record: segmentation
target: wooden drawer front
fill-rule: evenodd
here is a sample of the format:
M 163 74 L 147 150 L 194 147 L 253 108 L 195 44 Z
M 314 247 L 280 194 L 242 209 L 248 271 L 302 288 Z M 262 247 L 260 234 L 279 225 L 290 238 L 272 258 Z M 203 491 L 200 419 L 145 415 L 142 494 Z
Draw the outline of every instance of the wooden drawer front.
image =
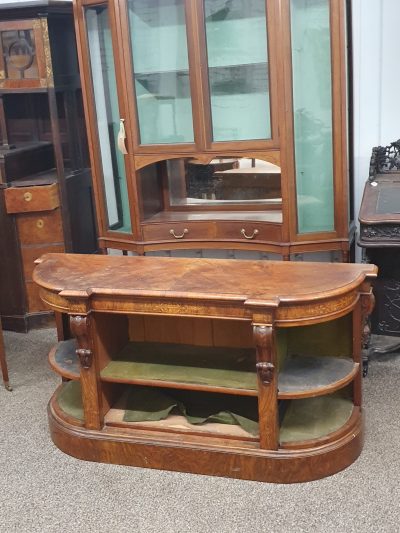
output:
M 56 211 L 39 213 L 28 215 L 21 215 L 17 217 L 17 226 L 21 244 L 43 244 L 60 243 L 64 242 L 60 209 L 54 210 Z
M 207 222 L 195 223 L 191 222 L 167 223 L 169 222 L 161 224 L 149 224 L 143 226 L 143 237 L 145 241 L 176 241 L 178 242 L 186 240 L 207 240 L 215 237 L 215 224 Z
M 41 186 L 27 187 L 12 187 L 5 190 L 6 209 L 8 213 L 19 213 L 54 210 L 56 208 L 60 205 L 59 201 L 58 186 L 59 185 L 55 184 Z
M 65 249 L 63 244 L 55 244 L 57 245 L 37 246 L 26 246 L 21 248 L 24 276 L 26 281 L 32 281 L 32 275 L 35 265 L 34 261 L 38 258 L 47 253 L 63 253 Z
M 248 242 L 256 242 L 265 241 L 280 242 L 282 239 L 282 230 L 280 224 L 270 224 L 266 223 L 243 221 L 245 222 L 224 222 L 218 223 L 217 230 L 217 237 L 218 239 Z

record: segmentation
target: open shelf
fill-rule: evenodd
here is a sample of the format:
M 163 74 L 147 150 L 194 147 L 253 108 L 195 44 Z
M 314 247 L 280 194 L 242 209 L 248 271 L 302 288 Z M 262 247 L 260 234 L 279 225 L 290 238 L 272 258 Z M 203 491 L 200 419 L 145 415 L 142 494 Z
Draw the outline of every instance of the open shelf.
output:
M 144 223 L 148 224 L 151 223 L 194 221 L 227 220 L 225 221 L 248 221 L 261 222 L 282 223 L 282 212 L 279 210 L 263 211 L 196 211 L 162 211 L 150 217 L 145 219 Z M 277 202 L 273 201 L 270 205 L 279 205 L 279 201 Z M 268 200 L 263 202 L 267 208 L 268 206 Z
M 279 375 L 278 388 L 278 399 L 304 398 L 318 396 L 330 393 L 346 386 L 352 381 L 359 371 L 359 364 L 348 358 L 341 358 L 325 356 L 320 357 L 310 356 L 294 356 L 287 359 Z
M 166 417 L 160 420 L 136 421 L 132 421 L 126 420 L 127 406 L 129 392 L 128 389 L 106 415 L 104 420 L 105 426 L 114 427 L 130 428 L 134 429 L 187 434 L 244 440 L 251 441 L 258 441 L 259 438 L 257 433 L 254 434 L 247 431 L 238 424 L 230 424 L 210 421 L 199 424 L 193 424 L 188 421 L 186 417 L 174 410 Z M 256 402 L 254 406 L 256 410 Z
M 74 381 L 70 381 L 62 384 L 58 390 L 56 396 L 57 405 L 66 415 L 79 421 L 84 421 L 84 412 L 83 408 L 82 399 L 81 387 L 80 382 Z
M 351 399 L 341 397 L 333 395 L 319 397 L 295 400 L 290 401 L 282 422 L 280 430 L 280 442 L 284 444 L 320 439 L 334 433 L 344 426 L 349 420 L 353 412 L 354 406 Z
M 255 353 L 254 349 L 221 348 L 171 344 L 131 342 L 100 373 L 102 381 L 148 385 L 156 385 L 170 388 L 203 390 L 204 391 L 216 391 L 253 396 L 257 396 L 257 383 L 255 369 Z
M 157 385 L 169 388 L 192 389 L 211 391 L 230 392 L 241 395 L 257 396 L 257 382 L 255 370 L 255 358 L 253 349 L 241 349 L 198 347 L 186 345 L 132 342 L 127 345 L 117 357 L 102 370 L 101 377 L 102 381 L 147 385 Z M 293 356 L 288 358 L 279 374 L 278 389 L 278 399 L 307 398 L 329 394 L 348 385 L 355 377 L 359 371 L 359 365 L 349 358 Z M 50 366 L 62 377 L 73 380 L 80 380 L 79 362 L 75 352 L 76 348 L 76 339 L 58 342 L 49 355 Z
M 53 347 L 49 354 L 49 363 L 53 370 L 63 377 L 72 380 L 79 380 L 80 374 L 79 361 L 75 351 L 77 347 L 76 339 L 70 339 L 65 341 L 60 341 L 57 345 Z

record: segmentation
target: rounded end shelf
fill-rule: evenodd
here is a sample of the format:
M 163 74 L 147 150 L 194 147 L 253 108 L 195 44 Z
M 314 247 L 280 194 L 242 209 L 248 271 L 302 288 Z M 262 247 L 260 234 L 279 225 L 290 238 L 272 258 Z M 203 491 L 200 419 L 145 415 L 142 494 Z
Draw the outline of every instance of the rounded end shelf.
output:
M 329 394 L 342 388 L 351 383 L 359 371 L 359 363 L 355 363 L 352 359 L 325 356 L 321 357 L 313 356 L 291 356 L 285 363 L 285 365 L 279 375 L 278 388 L 278 399 L 289 399 L 310 398 Z
M 68 339 L 70 340 L 61 341 L 52 348 L 49 354 L 49 363 L 52 369 L 59 375 L 64 378 L 76 381 L 80 379 L 80 373 L 79 362 L 76 351 L 77 346 L 76 339 Z

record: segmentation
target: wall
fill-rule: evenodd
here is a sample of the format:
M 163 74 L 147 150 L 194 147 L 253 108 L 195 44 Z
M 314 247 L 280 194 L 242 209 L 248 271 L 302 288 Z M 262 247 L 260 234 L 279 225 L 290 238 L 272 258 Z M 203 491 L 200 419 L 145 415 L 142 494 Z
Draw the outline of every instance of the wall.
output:
M 354 72 L 354 120 L 355 214 L 357 218 L 365 181 L 368 176 L 369 163 L 372 147 L 380 145 L 385 146 L 400 138 L 400 107 L 398 98 L 400 87 L 400 69 L 398 65 L 399 34 L 400 4 L 399 0 L 353 0 L 353 50 Z M 360 260 L 360 251 L 358 250 L 357 259 Z

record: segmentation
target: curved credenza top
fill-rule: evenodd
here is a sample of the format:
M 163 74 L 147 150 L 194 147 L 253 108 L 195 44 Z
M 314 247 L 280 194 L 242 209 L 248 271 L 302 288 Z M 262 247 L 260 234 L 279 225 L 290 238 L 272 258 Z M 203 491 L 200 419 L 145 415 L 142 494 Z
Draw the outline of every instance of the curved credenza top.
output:
M 33 279 L 42 288 L 41 297 L 54 310 L 72 313 L 83 313 L 91 311 L 159 314 L 164 313 L 191 316 L 208 316 L 227 318 L 249 319 L 258 322 L 296 324 L 300 322 L 312 323 L 344 314 L 356 304 L 360 292 L 370 292 L 369 282 L 378 275 L 375 265 L 358 264 L 236 260 L 111 256 L 71 254 L 47 254 L 37 260 Z

